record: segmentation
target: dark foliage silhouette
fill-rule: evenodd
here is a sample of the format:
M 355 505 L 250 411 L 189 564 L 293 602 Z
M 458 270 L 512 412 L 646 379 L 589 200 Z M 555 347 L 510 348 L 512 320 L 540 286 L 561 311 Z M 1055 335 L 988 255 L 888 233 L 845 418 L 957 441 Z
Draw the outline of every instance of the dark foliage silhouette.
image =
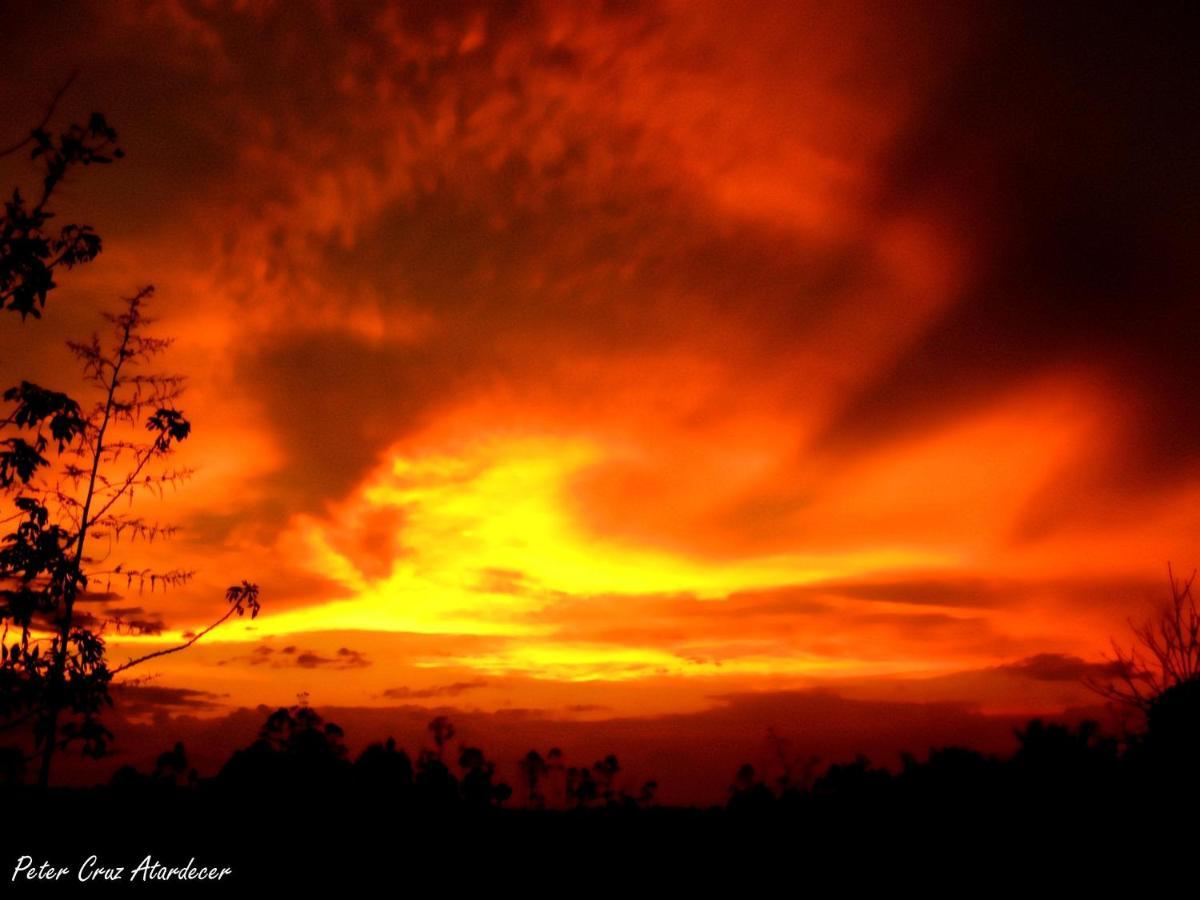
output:
M 39 184 L 28 196 L 15 187 L 0 214 L 0 309 L 14 312 L 22 318 L 41 316 L 49 293 L 56 287 L 55 276 L 59 269 L 70 269 L 93 260 L 101 252 L 102 240 L 90 225 L 66 224 L 54 227 L 55 213 L 51 207 L 55 192 L 74 169 L 107 164 L 123 157 L 124 153 L 118 144 L 116 132 L 101 113 L 92 113 L 84 124 L 72 124 L 57 134 L 47 129 L 59 101 L 75 79 L 73 75 L 55 96 L 42 120 L 23 138 L 0 150 L 0 158 L 28 150 L 30 159 L 40 166 Z
M 537 750 L 530 750 L 520 761 L 520 771 L 525 782 L 526 794 L 526 803 L 531 808 L 543 808 L 546 802 L 544 793 L 541 788 L 550 771 L 546 762 Z
M 569 804 L 577 809 L 587 808 L 597 797 L 597 784 L 589 768 L 570 767 L 566 771 L 566 794 Z
M 455 730 L 449 719 L 444 716 L 437 716 L 429 724 L 428 729 L 434 740 L 437 750 L 438 759 L 442 758 L 446 746 L 455 736 Z
M 326 723 L 316 711 L 304 704 L 289 708 L 281 708 L 270 715 L 260 730 L 257 740 L 249 747 L 236 751 L 217 776 L 220 783 L 244 790 L 287 791 L 298 785 L 306 785 L 312 790 L 339 789 L 348 783 L 352 770 L 340 727 L 332 723 Z
M 95 398 L 87 407 L 63 394 L 25 381 L 3 393 L 11 409 L 0 423 L 0 491 L 13 509 L 2 520 L 13 528 L 0 538 L 0 717 L 5 731 L 30 724 L 34 748 L 40 757 L 38 782 L 48 784 L 54 751 L 78 740 L 89 755 L 103 755 L 112 736 L 100 721 L 100 712 L 110 703 L 108 687 L 113 676 L 149 660 L 187 647 L 232 615 L 258 615 L 258 587 L 247 582 L 229 588 L 227 613 L 183 644 L 110 666 L 106 654 L 105 629 L 121 627 L 121 622 L 76 616 L 76 602 L 89 591 L 135 590 L 156 592 L 185 583 L 192 573 L 135 566 L 113 557 L 118 549 L 134 540 L 149 543 L 172 535 L 173 527 L 137 516 L 129 504 L 144 491 L 160 496 L 189 474 L 165 464 L 177 445 L 191 434 L 189 422 L 174 405 L 183 391 L 183 379 L 147 368 L 172 342 L 145 333 L 152 322 L 143 311 L 153 289 L 144 288 L 126 300 L 122 312 L 106 316 L 112 331 L 109 343 L 97 337 L 68 345 L 82 364 L 85 387 Z M 97 541 L 110 548 L 102 558 L 94 557 L 88 548 Z
M 414 772 L 411 760 L 406 752 L 397 748 L 395 740 L 389 737 L 385 742 L 372 744 L 365 749 L 355 761 L 353 769 L 355 784 L 359 789 L 369 791 L 377 790 L 394 797 L 400 802 L 411 798 L 414 781 Z
M 106 629 L 145 627 L 79 615 L 75 604 L 90 591 L 165 589 L 188 581 L 190 571 L 161 571 L 116 560 L 119 545 L 170 537 L 174 527 L 146 520 L 130 511 L 135 495 L 147 492 L 160 496 L 190 474 L 165 463 L 192 428 L 176 404 L 184 389 L 183 377 L 148 368 L 171 344 L 171 340 L 150 335 L 145 307 L 154 290 L 148 285 L 125 300 L 121 311 L 105 316 L 112 334 L 67 344 L 81 365 L 86 401 L 23 379 L 3 392 L 7 409 L 0 420 L 0 497 L 9 508 L 0 511 L 0 588 L 0 732 L 18 739 L 5 754 L 39 757 L 38 783 L 48 785 L 55 751 L 77 741 L 88 755 L 103 755 L 112 736 L 99 719 L 110 700 L 108 688 L 113 676 L 155 658 L 185 649 L 233 615 L 258 615 L 258 586 L 245 581 L 228 589 L 226 614 L 181 644 L 110 667 L 104 637 Z M 122 156 L 114 130 L 98 112 L 86 122 L 52 135 L 46 128 L 68 81 L 41 121 L 25 138 L 0 151 L 2 157 L 27 149 L 41 168 L 41 185 L 32 203 L 16 188 L 0 219 L 0 308 L 39 319 L 58 272 L 91 260 L 100 252 L 100 237 L 87 225 L 70 224 L 51 229 L 53 194 L 74 168 L 107 163 Z M 24 777 L 28 757 L 7 767 L 9 778 Z M 99 542 L 109 547 L 104 557 L 93 556 L 90 547 Z
M 954 746 L 931 749 L 924 760 L 905 753 L 898 769 L 877 766 L 864 756 L 831 764 L 815 775 L 811 757 L 804 761 L 812 777 L 773 777 L 746 763 L 736 773 L 724 811 L 735 818 L 794 818 L 799 822 L 830 815 L 851 818 L 868 814 L 940 811 L 974 815 L 1046 808 L 1076 814 L 1093 803 L 1179 801 L 1198 794 L 1194 768 L 1200 744 L 1200 682 L 1192 680 L 1170 688 L 1151 704 L 1147 730 L 1121 739 L 1104 734 L 1093 721 L 1072 725 L 1035 719 L 1014 733 L 1017 749 L 1007 758 Z M 647 782 L 634 792 L 619 785 L 621 765 L 611 754 L 588 766 L 564 766 L 561 750 L 531 751 L 513 762 L 524 783 L 520 804 L 512 805 L 513 790 L 498 777 L 498 766 L 479 747 L 458 742 L 451 720 L 441 715 L 429 723 L 430 743 L 413 758 L 392 739 L 367 745 L 352 761 L 342 729 L 303 702 L 268 714 L 253 744 L 236 751 L 213 778 L 198 777 L 180 744 L 160 755 L 151 771 L 140 773 L 127 766 L 115 773 L 110 786 L 118 790 L 213 792 L 242 799 L 267 798 L 385 806 L 396 814 L 517 812 L 533 815 L 635 813 L 653 810 L 656 782 Z M 555 803 L 550 785 L 556 771 L 563 775 L 561 801 Z
M 1133 753 L 1140 757 L 1143 768 L 1150 772 L 1160 792 L 1176 791 L 1179 796 L 1200 796 L 1200 766 L 1196 765 L 1200 757 L 1200 678 L 1194 677 L 1170 686 L 1147 703 L 1146 730 L 1141 739 L 1133 741 Z
M 495 782 L 495 765 L 486 759 L 482 750 L 472 747 L 462 748 L 459 760 L 460 767 L 463 771 L 461 791 L 464 803 L 471 808 L 479 809 L 501 804 L 508 800 L 512 793 L 511 789 L 507 784 Z
M 253 745 L 235 752 L 215 778 L 217 786 L 243 792 L 282 796 L 293 793 L 300 786 L 314 796 L 340 796 L 348 792 L 379 799 L 397 807 L 413 806 L 425 809 L 466 809 L 478 811 L 498 807 L 509 799 L 512 789 L 495 778 L 495 766 L 478 747 L 462 746 L 456 759 L 461 778 L 443 760 L 454 733 L 448 718 L 440 717 L 431 722 L 429 731 L 435 739 L 435 748 L 421 750 L 415 768 L 410 757 L 392 738 L 367 746 L 352 763 L 349 759 L 340 726 L 326 721 L 312 708 L 303 703 L 278 710 L 269 715 Z
M 1200 611 L 1193 593 L 1194 572 L 1187 579 L 1178 579 L 1168 566 L 1168 576 L 1170 597 L 1153 617 L 1139 624 L 1129 623 L 1135 639 L 1128 650 L 1115 640 L 1112 644 L 1117 678 L 1105 681 L 1091 680 L 1089 685 L 1101 696 L 1147 715 L 1156 699 L 1173 687 L 1200 678 Z
M 857 866 L 881 866 L 880 847 L 906 848 L 915 858 L 940 865 L 946 854 L 981 853 L 1004 840 L 1040 847 L 1101 846 L 1119 837 L 1123 854 L 1144 825 L 1166 822 L 1200 798 L 1194 771 L 1198 695 L 1194 681 L 1170 689 L 1153 705 L 1146 730 L 1121 740 L 1105 736 L 1091 722 L 1073 725 L 1035 720 L 1015 733 L 1017 750 L 1006 758 L 956 746 L 932 749 L 924 760 L 905 755 L 898 769 L 875 766 L 864 756 L 826 766 L 812 777 L 779 777 L 746 764 L 738 770 L 726 805 L 707 809 L 655 805 L 652 783 L 632 795 L 621 788 L 621 765 L 607 756 L 587 767 L 563 765 L 563 754 L 532 752 L 510 761 L 522 774 L 526 804 L 514 804 L 495 764 L 478 747 L 459 742 L 447 717 L 432 723 L 416 762 L 392 739 L 368 745 L 351 761 L 343 731 L 303 703 L 269 713 L 255 741 L 234 753 L 214 778 L 199 776 L 189 765 L 185 748 L 175 744 L 143 772 L 123 765 L 106 787 L 57 792 L 57 813 L 85 817 L 96 809 L 115 810 L 115 849 L 126 846 L 132 834 L 192 853 L 201 846 L 244 873 L 278 882 L 292 873 L 302 882 L 331 875 L 312 862 L 334 857 L 383 861 L 384 874 L 418 868 L 445 877 L 493 880 L 510 870 L 527 879 L 550 876 L 576 879 L 621 859 L 640 859 L 653 867 L 670 847 L 682 860 L 707 872 L 711 853 L 752 873 L 774 859 Z M 27 788 L 9 783 L 0 793 L 7 809 L 22 809 Z M 25 832 L 39 836 L 61 852 L 64 837 L 45 824 Z M 95 853 L 98 838 L 90 832 L 76 837 L 81 852 Z M 49 814 L 47 805 L 33 804 L 34 815 Z M 563 777 L 562 793 L 552 789 L 557 774 Z
M 759 780 L 757 771 L 753 765 L 748 763 L 742 765 L 737 772 L 730 790 L 731 795 L 728 805 L 729 811 L 739 813 L 750 813 L 761 812 L 771 807 L 775 800 L 775 796 L 767 785 Z M 791 793 L 784 791 L 783 797 L 790 797 Z
M 1169 568 L 1170 597 L 1153 619 L 1133 627 L 1134 643 L 1127 651 L 1115 640 L 1114 678 L 1108 682 L 1089 679 L 1086 683 L 1104 697 L 1141 714 L 1141 722 L 1118 736 L 1106 735 L 1093 720 L 1071 725 L 1034 719 L 1016 732 L 1017 750 L 1007 759 L 960 747 L 932 748 L 925 762 L 905 754 L 899 772 L 873 766 L 866 757 L 828 766 L 819 777 L 811 778 L 817 760 L 810 758 L 801 768 L 774 732 L 767 734 L 782 774 L 771 783 L 747 763 L 736 772 L 726 809 L 734 816 L 752 816 L 841 814 L 850 816 L 890 809 L 911 816 L 950 812 L 956 815 L 991 816 L 1007 821 L 1037 812 L 1051 820 L 1065 816 L 1081 827 L 1081 816 L 1160 816 L 1166 811 L 1192 807 L 1200 795 L 1200 613 L 1193 594 L 1194 575 L 1180 581 Z
M 109 786 L 121 790 L 182 789 L 276 802 L 355 797 L 399 811 L 478 813 L 510 808 L 514 790 L 497 776 L 497 765 L 481 748 L 463 743 L 449 753 L 456 740 L 454 726 L 446 716 L 435 717 L 427 727 L 434 746 L 420 749 L 415 760 L 391 738 L 367 745 L 352 761 L 340 726 L 327 721 L 302 698 L 296 705 L 269 713 L 251 745 L 235 751 L 213 778 L 201 778 L 189 765 L 185 748 L 180 743 L 159 756 L 152 771 L 143 773 L 124 765 L 114 774 Z M 533 750 L 516 763 L 527 781 L 525 810 L 531 812 L 555 810 L 634 810 L 652 807 L 657 783 L 644 782 L 634 794 L 616 784 L 621 765 L 611 753 L 589 768 L 562 768 L 562 751 L 554 748 L 543 757 Z M 567 781 L 562 803 L 553 806 L 540 789 L 555 772 L 564 772 Z

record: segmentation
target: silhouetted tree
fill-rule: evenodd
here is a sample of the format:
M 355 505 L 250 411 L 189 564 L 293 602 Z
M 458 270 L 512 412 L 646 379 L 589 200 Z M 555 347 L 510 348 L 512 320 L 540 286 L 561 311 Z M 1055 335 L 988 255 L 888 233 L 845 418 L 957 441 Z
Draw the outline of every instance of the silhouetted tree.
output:
M 1041 805 L 1055 804 L 1065 807 L 1076 807 L 1081 801 L 1095 798 L 1113 786 L 1120 760 L 1118 743 L 1114 738 L 1103 735 L 1095 722 L 1085 721 L 1076 726 L 1033 719 L 1024 729 L 1015 732 L 1020 746 L 1009 763 L 1010 783 L 1018 794 L 1034 800 Z
M 153 290 L 147 286 L 128 299 L 121 313 L 107 317 L 115 333 L 110 345 L 99 340 L 68 344 L 83 366 L 86 385 L 98 394 L 89 408 L 66 394 L 24 380 L 2 394 L 11 409 L 0 421 L 0 491 L 13 510 L 0 513 L 0 522 L 14 528 L 0 540 L 0 730 L 9 731 L 32 723 L 34 748 L 41 758 L 38 781 L 48 784 L 55 748 L 78 739 L 88 754 L 101 755 L 112 735 L 98 722 L 112 676 L 139 663 L 189 646 L 233 614 L 258 613 L 258 587 L 246 581 L 227 590 L 228 613 L 183 644 L 109 669 L 102 632 L 106 623 L 78 617 L 74 604 L 99 577 L 154 588 L 180 584 L 190 578 L 190 572 L 135 569 L 121 563 L 100 571 L 88 552 L 89 540 L 154 539 L 171 535 L 173 530 L 124 511 L 138 490 L 159 493 L 187 475 L 185 471 L 155 468 L 190 432 L 190 423 L 174 405 L 182 390 L 182 377 L 146 371 L 144 365 L 171 345 L 169 340 L 147 336 L 143 307 Z M 0 216 L 0 308 L 38 319 L 55 284 L 55 273 L 92 260 L 101 250 L 101 239 L 89 225 L 69 224 L 52 229 L 54 194 L 74 168 L 107 163 L 123 156 L 115 131 L 99 113 L 54 135 L 47 129 L 55 107 L 75 76 L 55 96 L 42 120 L 26 137 L 0 150 L 0 158 L 26 150 L 41 169 L 40 185 L 29 202 L 17 187 Z
M 375 743 L 368 746 L 354 762 L 354 773 L 356 782 L 360 789 L 381 792 L 385 796 L 402 803 L 410 795 L 413 784 L 413 765 L 407 753 L 397 749 L 395 740 L 389 737 L 384 744 Z
M 1150 700 L 1146 710 L 1146 730 L 1144 736 L 1131 747 L 1131 754 L 1150 774 L 1159 792 L 1193 803 L 1200 793 L 1200 679 L 1192 678 L 1172 685 Z
M 167 791 L 180 788 L 196 788 L 200 780 L 197 771 L 189 766 L 187 755 L 184 746 L 181 742 L 176 742 L 172 748 L 159 754 L 150 773 L 143 773 L 131 764 L 124 765 L 117 769 L 109 781 L 110 786 L 121 791 Z
M 727 806 L 730 812 L 741 814 L 760 813 L 772 806 L 775 798 L 769 787 L 760 780 L 753 765 L 747 763 L 739 767 L 730 790 L 730 797 Z
M 777 787 L 781 795 L 797 791 L 805 791 L 810 787 L 814 772 L 821 759 L 815 755 L 798 755 L 793 752 L 790 741 L 780 735 L 772 728 L 767 728 L 767 742 L 774 755 L 774 761 L 778 768 L 780 774 L 775 778 Z
M 637 799 L 637 804 L 643 807 L 653 805 L 656 801 L 658 786 L 657 780 L 646 780 L 641 787 Z
M 122 793 L 128 793 L 145 790 L 149 782 L 149 778 L 132 764 L 127 764 L 118 768 L 110 778 L 109 786 Z
M 0 785 L 9 786 L 19 784 L 23 781 L 26 765 L 26 756 L 18 747 L 0 747 Z
M 487 760 L 482 750 L 472 747 L 465 747 L 460 751 L 459 764 L 464 773 L 461 784 L 462 796 L 464 802 L 469 809 L 478 810 L 504 803 L 511 796 L 512 790 L 507 784 L 494 782 L 495 764 Z
M 921 803 L 960 807 L 995 799 L 1001 785 L 999 760 L 970 749 L 958 747 L 931 748 L 927 761 L 921 762 L 909 753 L 902 754 L 902 764 L 898 780 L 907 798 Z
M 541 754 L 535 750 L 531 750 L 519 761 L 519 768 L 525 781 L 527 800 L 527 805 L 533 808 L 544 808 L 546 799 L 539 789 L 539 786 L 549 773 L 549 769 Z
M 427 727 L 434 740 L 439 760 L 443 758 L 445 746 L 455 737 L 454 726 L 446 716 L 436 716 Z
M 565 805 L 567 801 L 565 767 L 563 751 L 557 747 L 552 747 L 547 753 L 545 761 L 547 771 L 546 778 L 547 785 L 554 790 L 556 797 Z
M 1196 572 L 1186 579 L 1177 579 L 1172 569 L 1168 567 L 1170 598 L 1154 616 L 1141 624 L 1130 623 L 1135 638 L 1128 650 L 1113 639 L 1115 679 L 1089 679 L 1089 686 L 1106 698 L 1146 714 L 1156 698 L 1174 686 L 1200 678 L 1200 611 L 1192 590 Z
M 235 752 L 218 773 L 218 780 L 225 785 L 245 790 L 265 790 L 282 793 L 300 790 L 307 792 L 328 793 L 345 785 L 351 772 L 342 729 L 334 723 L 326 722 L 314 709 L 302 703 L 288 708 L 281 708 L 268 715 L 255 742 L 249 747 Z
M 873 767 L 865 755 L 859 754 L 852 762 L 844 764 L 833 764 L 814 781 L 811 792 L 812 796 L 819 799 L 837 799 L 841 805 L 849 807 L 858 806 L 873 800 L 878 801 L 885 798 L 893 786 L 893 776 L 888 770 Z
M 176 742 L 171 750 L 161 753 L 157 758 L 153 775 L 154 782 L 175 786 L 194 783 L 197 777 L 195 769 L 190 768 L 184 746 L 181 742 Z
M 955 746 L 931 749 L 925 761 L 903 753 L 899 772 L 871 764 L 865 756 L 828 766 L 807 788 L 794 781 L 785 788 L 747 764 L 738 769 L 726 809 L 729 814 L 819 827 L 954 821 L 980 826 L 990 820 L 1022 826 L 1050 821 L 1060 828 L 1077 828 L 1110 811 L 1136 821 L 1193 803 L 1198 785 L 1195 767 L 1200 683 L 1191 680 L 1164 692 L 1152 707 L 1150 730 L 1143 740 L 1127 745 L 1103 734 L 1093 722 L 1072 725 L 1035 719 L 1014 732 L 1019 748 L 1006 759 Z M 351 767 L 340 729 L 303 704 L 269 713 L 254 744 L 233 754 L 211 786 L 196 777 L 180 744 L 160 756 L 149 775 L 124 765 L 109 782 L 112 790 L 154 794 L 194 788 L 200 802 L 210 789 L 233 788 L 217 795 L 222 810 L 231 802 L 300 820 L 355 820 L 356 804 L 421 815 L 499 810 L 512 792 L 496 779 L 496 767 L 478 747 L 461 746 L 456 757 L 461 777 L 455 777 L 435 748 L 424 749 L 415 768 L 393 739 L 368 746 Z M 572 821 L 603 821 L 586 813 L 604 799 L 606 811 L 632 815 L 654 802 L 656 782 L 648 781 L 633 795 L 611 784 L 621 767 L 607 756 L 591 767 L 565 769 Z M 535 750 L 526 755 L 523 770 L 538 773 L 549 767 Z M 448 719 L 430 732 L 449 735 Z
M 566 771 L 566 796 L 568 805 L 572 805 L 578 809 L 585 808 L 597 798 L 597 784 L 591 772 L 588 768 L 569 767 Z
M 610 754 L 593 764 L 592 770 L 595 774 L 598 797 L 607 804 L 611 804 L 615 801 L 614 780 L 621 767 L 616 755 Z
M 57 134 L 47 129 L 59 101 L 74 80 L 73 74 L 54 97 L 42 120 L 24 137 L 0 150 L 0 158 L 17 154 L 28 148 L 31 159 L 40 165 L 40 182 L 28 200 L 16 186 L 0 214 L 0 309 L 14 311 L 24 320 L 27 316 L 40 317 L 49 293 L 55 286 L 54 276 L 58 269 L 69 269 L 94 259 L 101 250 L 101 237 L 89 225 L 65 224 L 53 229 L 50 222 L 56 217 L 50 206 L 56 190 L 73 169 L 98 164 L 107 164 L 125 155 L 117 143 L 117 134 L 101 113 L 93 113 L 83 125 L 73 124 Z
M 229 608 L 221 618 L 183 644 L 134 659 L 109 669 L 103 632 L 106 622 L 76 617 L 76 601 L 95 585 L 156 590 L 185 583 L 191 572 L 137 568 L 122 562 L 110 564 L 112 549 L 99 561 L 89 554 L 89 540 L 100 540 L 115 548 L 124 540 L 150 542 L 171 535 L 174 529 L 132 514 L 129 505 L 140 491 L 160 494 L 188 474 L 163 465 L 178 444 L 190 435 L 190 423 L 174 405 L 183 390 L 182 377 L 147 370 L 146 365 L 170 346 L 170 340 L 148 336 L 144 305 L 153 290 L 145 287 L 127 300 L 122 313 L 105 316 L 113 330 L 111 344 L 98 338 L 68 344 L 82 365 L 86 384 L 96 395 L 88 409 L 65 394 L 25 381 L 3 393 L 10 410 L 0 427 L 0 491 L 15 510 L 2 520 L 15 525 L 0 540 L 0 715 L 7 729 L 32 720 L 35 746 L 40 755 L 39 784 L 48 784 L 55 749 L 77 739 L 91 756 L 102 755 L 111 736 L 99 721 L 112 676 L 150 659 L 186 648 L 233 614 L 258 614 L 258 588 L 246 581 L 227 590 Z M 13 629 L 16 642 L 6 642 Z
M 416 795 L 419 803 L 426 808 L 448 808 L 457 804 L 459 797 L 458 781 L 444 761 L 445 748 L 455 735 L 454 727 L 446 716 L 436 716 L 426 727 L 434 740 L 436 750 L 423 749 L 418 757 L 415 780 Z

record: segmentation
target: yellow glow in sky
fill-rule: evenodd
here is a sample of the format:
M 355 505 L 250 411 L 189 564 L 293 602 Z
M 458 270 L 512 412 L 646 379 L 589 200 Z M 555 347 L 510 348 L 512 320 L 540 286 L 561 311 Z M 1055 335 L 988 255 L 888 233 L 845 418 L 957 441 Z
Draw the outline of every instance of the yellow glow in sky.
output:
M 656 647 L 571 646 L 554 640 L 553 626 L 540 620 L 539 612 L 561 601 L 605 603 L 610 615 L 624 595 L 684 595 L 718 603 L 732 592 L 811 583 L 898 566 L 947 564 L 945 556 L 901 548 L 884 548 L 832 555 L 777 555 L 727 562 L 689 558 L 646 547 L 632 546 L 588 533 L 572 515 L 568 489 L 573 476 L 605 458 L 598 445 L 555 438 L 507 437 L 470 444 L 461 453 L 399 456 L 327 524 L 314 519 L 298 519 L 292 538 L 307 547 L 310 569 L 346 585 L 346 598 L 259 618 L 257 630 L 235 629 L 222 637 L 257 640 L 264 636 L 328 630 L 355 630 L 521 636 L 521 645 L 502 656 L 463 657 L 458 663 L 486 670 L 518 670 L 534 675 L 579 678 L 673 671 L 696 666 Z M 338 528 L 351 527 L 357 516 L 389 507 L 402 513 L 401 547 L 389 576 L 375 579 L 365 577 L 348 554 L 335 548 Z M 750 667 L 812 671 L 813 659 L 771 662 L 748 660 Z

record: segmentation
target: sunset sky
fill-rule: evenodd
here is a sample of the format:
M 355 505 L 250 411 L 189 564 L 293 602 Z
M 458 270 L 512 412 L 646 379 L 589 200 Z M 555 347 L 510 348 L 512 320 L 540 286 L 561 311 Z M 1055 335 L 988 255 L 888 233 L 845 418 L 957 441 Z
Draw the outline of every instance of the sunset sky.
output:
M 760 741 L 768 725 L 798 743 L 847 732 L 846 715 L 897 723 L 880 747 L 921 749 L 969 719 L 1052 712 L 1096 703 L 1080 683 L 1109 643 L 1165 593 L 1167 561 L 1188 573 L 1200 560 L 1200 417 L 1197 413 L 1197 94 L 1193 50 L 1162 8 L 798 2 L 176 3 L 15 4 L 2 13 L 4 144 L 37 122 L 57 87 L 78 68 L 55 123 L 102 110 L 119 131 L 127 158 L 69 181 L 59 205 L 104 235 L 103 256 L 63 279 L 42 320 L 0 329 L 3 378 L 76 390 L 64 340 L 91 334 L 101 311 L 146 282 L 157 285 L 157 329 L 178 339 L 167 362 L 191 380 L 182 404 L 195 428 L 179 459 L 197 474 L 163 502 L 140 497 L 137 513 L 182 527 L 171 544 L 115 548 L 123 560 L 197 570 L 191 585 L 169 592 L 129 589 L 106 606 L 162 629 L 158 635 L 109 634 L 114 662 L 175 641 L 224 612 L 223 587 L 244 577 L 261 584 L 264 612 L 158 664 L 133 692 L 135 713 L 234 719 L 238 707 L 291 703 L 303 691 L 317 707 L 449 710 L 494 745 L 512 720 L 632 735 L 622 749 L 663 741 Z M 37 178 L 27 161 L 4 159 L 5 186 Z

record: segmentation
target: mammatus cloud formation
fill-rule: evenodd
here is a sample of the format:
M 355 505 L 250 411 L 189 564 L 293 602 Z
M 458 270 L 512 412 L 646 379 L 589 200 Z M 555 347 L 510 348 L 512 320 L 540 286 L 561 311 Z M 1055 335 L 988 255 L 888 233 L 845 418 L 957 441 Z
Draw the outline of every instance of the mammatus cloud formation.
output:
M 1081 703 L 1066 685 L 1091 672 L 1108 638 L 1158 594 L 1167 560 L 1194 561 L 1200 433 L 1189 410 L 1196 373 L 1197 85 L 1175 11 L 1034 6 L 760 3 L 749 13 L 718 3 L 196 4 L 178 1 L 4 13 L 24 82 L 0 87 L 8 121 L 33 120 L 66 71 L 82 69 L 75 106 L 103 108 L 120 128 L 129 157 L 70 196 L 107 237 L 105 256 L 61 291 L 52 323 L 87 333 L 99 304 L 145 280 L 159 284 L 161 328 L 179 335 L 175 361 L 190 376 L 195 482 L 169 504 L 185 531 L 172 552 L 201 575 L 170 598 L 111 598 L 170 635 L 213 619 L 225 572 L 248 571 L 263 585 L 267 613 L 220 645 L 163 660 L 164 678 L 247 705 L 310 692 L 316 703 L 470 700 L 481 711 L 539 707 L 570 720 L 572 708 L 669 717 L 713 707 L 714 697 L 806 688 L 826 678 L 864 697 L 944 698 L 1014 713 Z M 61 334 L 48 324 L 2 336 L 5 365 L 55 376 Z M 164 636 L 114 635 L 118 655 Z

